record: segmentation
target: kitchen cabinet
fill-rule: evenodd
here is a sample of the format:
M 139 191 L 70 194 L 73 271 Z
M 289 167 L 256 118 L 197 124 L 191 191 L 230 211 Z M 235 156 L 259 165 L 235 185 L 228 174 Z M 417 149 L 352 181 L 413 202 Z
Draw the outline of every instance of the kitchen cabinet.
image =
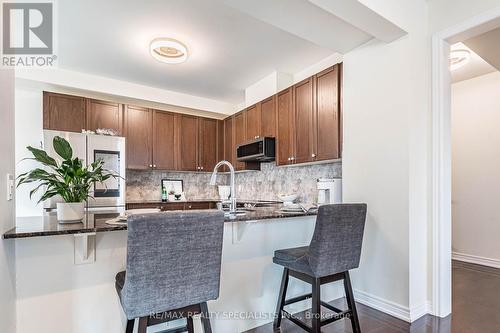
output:
M 342 138 L 341 103 L 341 65 L 336 65 L 298 83 L 292 87 L 281 92 L 276 95 L 277 141 L 276 145 L 277 154 L 276 161 L 277 165 L 285 165 L 337 159 L 341 157 Z
M 313 78 L 309 78 L 293 86 L 294 94 L 294 136 L 294 152 L 292 158 L 292 163 L 301 163 L 313 161 L 313 149 L 314 135 L 315 135 L 313 126 L 314 122 L 314 92 L 313 87 L 314 83 Z
M 224 120 L 224 159 L 234 165 L 235 147 L 233 136 L 234 136 L 233 129 L 233 122 L 234 118 L 235 117 L 231 116 L 225 119 Z
M 224 120 L 218 120 L 217 123 L 217 162 L 218 162 L 225 159 L 224 155 L 225 153 L 225 144 L 224 140 L 225 122 Z
M 174 202 L 149 202 L 139 203 L 141 202 L 127 203 L 126 206 L 126 210 L 135 209 L 143 209 L 154 208 L 159 209 L 162 211 L 183 210 L 206 209 L 216 209 L 216 201 L 196 201 L 178 202 L 172 201 Z
M 97 129 L 112 129 L 116 131 L 118 135 L 122 135 L 123 129 L 123 106 L 119 103 L 108 102 L 92 99 L 86 99 L 86 114 L 87 118 L 86 129 L 94 131 Z
M 127 106 L 125 112 L 125 129 L 124 133 L 126 138 L 127 168 L 141 170 L 151 169 L 153 167 L 152 156 L 152 113 L 149 109 L 145 108 L 131 106 Z
M 198 163 L 198 167 L 200 171 L 212 171 L 218 161 L 217 157 L 218 151 L 218 121 L 214 119 L 204 118 L 199 118 L 199 151 L 198 155 L 199 159 Z
M 276 96 L 273 96 L 259 103 L 260 107 L 260 114 L 261 120 L 260 118 L 261 127 L 260 125 L 261 130 L 259 135 L 263 137 L 276 137 Z
M 152 146 L 153 152 L 152 154 L 153 160 L 152 164 L 154 169 L 165 170 L 175 170 L 177 161 L 175 129 L 175 114 L 156 110 L 152 110 L 153 123 L 152 124 Z
M 315 75 L 316 97 L 315 120 L 313 133 L 314 137 L 313 160 L 323 160 L 336 159 L 340 157 L 339 150 L 340 147 L 339 142 L 340 137 L 339 132 L 340 121 L 339 120 L 339 75 L 338 66 L 335 66 Z
M 240 162 L 236 160 L 236 148 L 239 144 L 243 144 L 247 141 L 246 128 L 246 112 L 240 112 L 234 116 L 234 144 L 235 144 L 233 149 L 234 153 L 234 162 L 233 164 L 236 170 L 245 170 L 245 162 Z
M 277 94 L 276 99 L 277 136 L 276 139 L 276 165 L 284 165 L 291 164 L 294 148 L 294 142 L 293 129 L 294 125 L 293 108 L 293 88 L 289 88 Z
M 259 103 L 249 108 L 244 111 L 246 118 L 246 141 L 257 139 L 261 136 L 261 107 L 260 103 Z
M 178 128 L 178 141 L 179 139 L 178 154 L 179 158 L 178 169 L 184 171 L 199 171 L 198 154 L 199 135 L 198 126 L 198 117 L 187 115 L 177 115 L 178 121 L 177 120 Z
M 63 131 L 80 132 L 86 128 L 86 107 L 85 98 L 81 97 L 47 92 L 43 92 L 43 128 L 45 129 Z

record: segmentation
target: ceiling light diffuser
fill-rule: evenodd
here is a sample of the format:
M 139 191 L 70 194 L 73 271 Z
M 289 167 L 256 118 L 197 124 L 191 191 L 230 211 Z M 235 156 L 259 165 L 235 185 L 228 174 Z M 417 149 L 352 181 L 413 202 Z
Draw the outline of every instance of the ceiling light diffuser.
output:
M 457 69 L 465 65 L 469 62 L 471 57 L 471 53 L 469 50 L 463 49 L 458 49 L 450 51 L 450 70 L 452 71 Z
M 182 63 L 186 61 L 188 57 L 188 51 L 186 46 L 180 42 L 174 39 L 168 38 L 155 38 L 150 44 L 150 52 L 153 57 L 157 60 L 166 63 L 173 64 L 177 64 Z

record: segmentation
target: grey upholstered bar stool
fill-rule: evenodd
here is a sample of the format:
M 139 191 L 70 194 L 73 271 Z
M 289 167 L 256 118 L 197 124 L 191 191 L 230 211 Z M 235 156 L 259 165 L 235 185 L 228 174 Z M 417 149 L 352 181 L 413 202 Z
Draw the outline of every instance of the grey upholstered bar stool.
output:
M 186 327 L 179 329 L 172 329 L 164 332 L 193 332 L 192 314 L 201 314 L 204 333 L 210 333 L 211 329 L 206 301 L 218 299 L 220 278 L 224 217 L 223 212 L 214 210 L 176 211 L 131 216 L 128 221 L 128 234 L 126 271 L 120 272 L 116 275 L 116 288 L 124 311 L 128 320 L 126 332 L 131 333 L 133 330 L 135 318 L 139 318 L 139 333 L 145 333 L 148 326 L 175 319 L 186 318 Z
M 322 206 L 319 209 L 313 237 L 309 246 L 279 250 L 275 252 L 273 262 L 284 267 L 274 326 L 275 331 L 279 329 L 283 315 L 307 332 L 320 333 L 323 326 L 348 316 L 354 333 L 360 333 L 360 327 L 348 271 L 359 266 L 363 234 L 367 208 L 366 204 L 334 204 Z M 332 306 L 320 300 L 320 285 L 339 280 L 343 280 L 348 307 L 345 311 Z M 311 315 L 312 327 L 308 325 L 296 317 L 284 310 L 284 306 L 304 300 L 312 297 L 312 306 Z M 289 276 L 295 277 L 312 285 L 312 293 L 286 300 L 286 294 Z M 321 319 L 321 305 L 337 314 L 324 320 Z

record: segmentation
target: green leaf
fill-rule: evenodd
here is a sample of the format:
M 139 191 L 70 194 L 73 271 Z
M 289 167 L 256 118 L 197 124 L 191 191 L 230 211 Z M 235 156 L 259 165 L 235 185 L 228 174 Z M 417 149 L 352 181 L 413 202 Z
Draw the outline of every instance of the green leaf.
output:
M 72 157 L 73 152 L 71 146 L 68 141 L 63 138 L 56 136 L 53 140 L 53 145 L 54 149 L 58 155 L 62 157 L 65 160 L 70 160 Z
M 43 164 L 48 166 L 57 167 L 57 162 L 44 151 L 30 146 L 26 147 L 33 155 L 35 160 Z

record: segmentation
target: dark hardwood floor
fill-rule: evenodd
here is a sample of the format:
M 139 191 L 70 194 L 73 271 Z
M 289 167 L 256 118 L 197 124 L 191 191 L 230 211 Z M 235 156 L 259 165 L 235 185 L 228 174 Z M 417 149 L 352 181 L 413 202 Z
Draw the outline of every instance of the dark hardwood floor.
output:
M 453 261 L 453 314 L 445 318 L 439 318 L 427 315 L 410 324 L 381 312 L 358 303 L 357 305 L 361 326 L 362 333 L 394 333 L 399 332 L 422 333 L 500 333 L 500 269 Z M 343 333 L 352 332 L 349 320 L 342 320 L 321 328 L 323 333 Z M 281 333 L 300 333 L 305 332 L 289 321 L 283 318 Z M 245 333 L 273 333 L 272 323 L 248 331 Z M 345 306 L 344 298 L 330 302 L 337 307 Z M 303 318 L 306 313 L 302 313 L 298 315 Z M 321 311 L 327 311 L 323 307 Z

